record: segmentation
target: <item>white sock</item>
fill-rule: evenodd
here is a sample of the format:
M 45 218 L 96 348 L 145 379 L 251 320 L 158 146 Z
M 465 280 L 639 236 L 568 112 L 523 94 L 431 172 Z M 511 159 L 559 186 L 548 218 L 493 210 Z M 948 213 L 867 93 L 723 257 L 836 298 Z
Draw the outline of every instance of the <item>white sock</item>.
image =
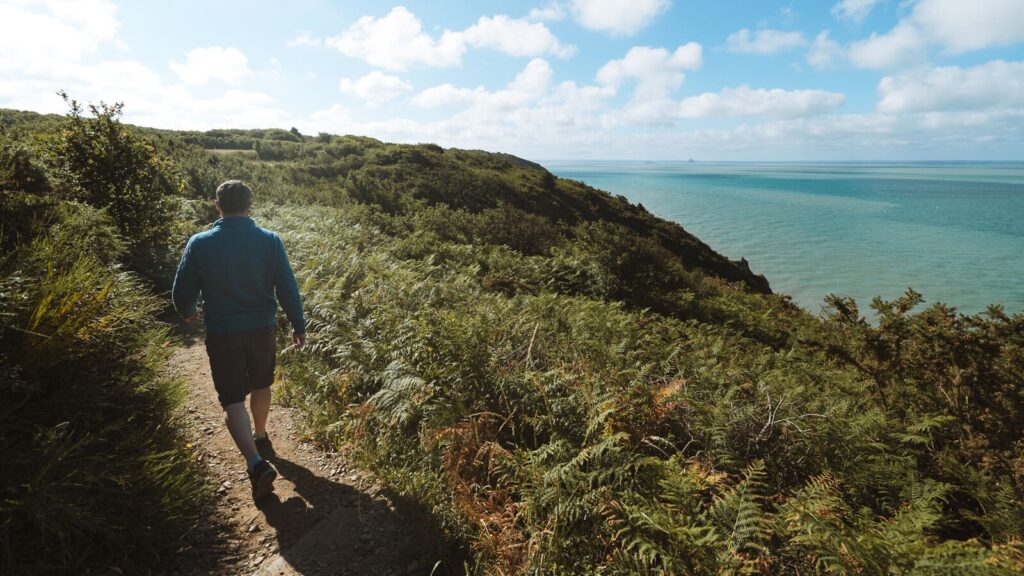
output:
M 227 428 L 236 445 L 246 460 L 250 471 L 261 459 L 256 448 L 252 432 L 249 416 L 243 403 L 239 402 L 225 407 Z

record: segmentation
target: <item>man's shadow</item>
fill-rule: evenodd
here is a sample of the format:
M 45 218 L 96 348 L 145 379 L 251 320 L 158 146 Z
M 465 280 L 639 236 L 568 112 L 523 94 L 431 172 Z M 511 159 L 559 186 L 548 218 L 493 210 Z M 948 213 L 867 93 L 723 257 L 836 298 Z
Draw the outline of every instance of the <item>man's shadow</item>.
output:
M 381 490 L 376 498 L 353 487 L 318 476 L 300 464 L 275 455 L 269 459 L 283 478 L 293 483 L 298 494 L 283 501 L 274 493 L 257 504 L 268 524 L 276 530 L 279 554 L 293 570 L 305 576 L 345 574 L 372 575 L 376 574 L 443 575 L 462 574 L 461 554 L 444 540 L 440 526 L 431 512 L 413 501 Z M 275 574 L 274 566 L 265 566 L 266 573 Z
M 305 576 L 348 574 L 369 576 L 374 574 L 452 576 L 464 574 L 466 552 L 444 538 L 439 522 L 429 509 L 408 498 L 382 488 L 377 493 L 379 499 L 350 486 L 317 475 L 300 464 L 276 455 L 269 458 L 282 477 L 293 483 L 298 494 L 281 501 L 277 494 L 271 494 L 256 505 L 276 532 L 278 553 L 294 571 Z M 201 344 L 206 334 L 202 322 L 190 324 L 184 322 L 171 311 L 160 318 L 171 325 L 171 334 L 187 346 Z M 276 574 L 264 564 L 264 573 Z M 399 572 L 390 569 L 397 566 Z

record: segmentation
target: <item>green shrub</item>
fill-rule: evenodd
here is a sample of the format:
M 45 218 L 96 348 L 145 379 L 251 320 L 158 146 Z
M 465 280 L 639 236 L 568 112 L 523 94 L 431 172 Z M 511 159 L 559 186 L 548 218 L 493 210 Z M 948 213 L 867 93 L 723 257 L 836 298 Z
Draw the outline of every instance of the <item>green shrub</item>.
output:
M 697 282 L 689 302 L 706 306 L 725 321 L 684 320 L 636 308 L 643 298 L 665 298 L 694 281 L 693 273 L 666 265 L 672 258 L 655 243 L 630 244 L 630 234 L 615 226 L 588 224 L 578 230 L 579 239 L 549 257 L 524 255 L 503 245 L 464 244 L 472 238 L 445 225 L 445 214 L 458 218 L 467 213 L 434 207 L 412 215 L 416 233 L 385 233 L 354 212 L 293 207 L 271 211 L 267 225 L 284 233 L 303 283 L 313 336 L 309 348 L 283 359 L 288 394 L 329 442 L 347 442 L 399 492 L 431 508 L 449 537 L 471 551 L 477 573 L 627 574 L 784 573 L 941 573 L 941 557 L 980 574 L 1008 574 L 1024 566 L 1022 509 L 1012 490 L 1000 486 L 1013 475 L 1004 467 L 954 466 L 948 446 L 970 447 L 949 433 L 951 419 L 903 415 L 874 402 L 872 380 L 840 359 L 832 360 L 810 338 L 830 334 L 832 345 L 858 351 L 855 338 L 787 307 L 784 300 Z M 1000 370 L 1019 365 L 1009 318 L 989 337 L 1004 344 Z M 545 280 L 548 270 L 586 274 L 580 286 L 600 293 L 566 295 L 564 279 Z M 881 324 L 882 335 L 898 332 L 892 323 Z
M 0 571 L 7 573 L 81 573 L 90 568 L 115 566 L 132 573 L 154 565 L 171 554 L 205 502 L 202 473 L 193 464 L 178 431 L 168 427 L 168 420 L 181 395 L 176 385 L 159 375 L 167 353 L 167 329 L 154 318 L 162 306 L 132 274 L 120 271 L 112 259 L 123 246 L 106 214 L 84 206 L 61 205 L 50 219 L 48 233 L 21 247 L 0 265 L 0 445 L 3 449 L 4 471 L 0 485 L 0 536 L 4 546 Z
M 154 147 L 119 122 L 122 104 L 88 106 L 93 118 L 84 117 L 80 106 L 64 94 L 70 108 L 63 130 L 51 145 L 51 153 L 56 163 L 59 182 L 66 197 L 106 210 L 129 245 L 131 266 L 135 269 L 153 278 L 167 272 L 163 269 L 168 263 L 171 234 L 177 224 L 182 184 L 172 176 L 169 164 L 155 154 Z
M 32 152 L 24 145 L 9 139 L 0 131 L 0 190 L 18 190 L 35 194 L 43 194 L 50 190 L 49 178 L 44 169 Z
M 480 241 L 492 244 L 503 245 L 527 255 L 545 255 L 550 253 L 551 249 L 561 242 L 561 233 L 548 218 L 518 209 L 505 204 L 496 208 L 485 210 L 477 217 L 475 235 Z

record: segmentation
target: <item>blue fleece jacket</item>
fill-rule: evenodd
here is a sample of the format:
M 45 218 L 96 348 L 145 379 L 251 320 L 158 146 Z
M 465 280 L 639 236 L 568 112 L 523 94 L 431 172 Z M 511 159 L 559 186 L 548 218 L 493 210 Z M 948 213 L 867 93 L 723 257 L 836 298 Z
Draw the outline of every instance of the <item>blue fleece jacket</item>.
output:
M 175 308 L 185 318 L 196 312 L 198 298 L 201 292 L 204 302 L 204 316 L 208 334 L 246 331 L 274 325 L 279 301 L 296 333 L 305 333 L 305 322 L 298 288 L 281 239 L 276 233 L 256 226 L 251 218 L 242 216 L 217 220 L 210 229 L 192 236 L 185 247 L 172 288 L 172 297 Z

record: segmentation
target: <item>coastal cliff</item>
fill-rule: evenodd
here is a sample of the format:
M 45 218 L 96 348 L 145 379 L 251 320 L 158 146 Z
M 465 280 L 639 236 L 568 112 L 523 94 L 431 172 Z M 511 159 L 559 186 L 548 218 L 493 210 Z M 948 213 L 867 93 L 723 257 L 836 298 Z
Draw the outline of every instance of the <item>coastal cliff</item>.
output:
M 275 389 L 303 424 L 303 437 L 374 471 L 380 487 L 436 531 L 435 573 L 668 574 L 948 573 L 1013 574 L 1024 570 L 1021 368 L 1024 364 L 1024 318 L 993 306 L 985 314 L 965 315 L 939 303 L 925 308 L 918 293 L 872 302 L 873 323 L 852 299 L 830 296 L 816 317 L 776 295 L 743 259 L 730 261 L 681 228 L 617 197 L 509 155 L 277 129 L 183 132 L 123 126 L 118 107 L 98 106 L 92 118 L 75 105 L 66 117 L 0 111 L 0 281 L 0 407 L 14 407 L 0 421 L 7 473 L 0 478 L 0 521 L 5 543 L 0 572 L 144 571 L 160 567 L 209 507 L 215 492 L 174 418 L 175 388 L 159 375 L 173 341 L 157 314 L 186 237 L 213 222 L 212 193 L 220 181 L 239 177 L 254 187 L 256 223 L 280 233 L 293 263 L 309 321 L 309 345 L 280 354 Z M 65 510 L 76 511 L 76 531 L 63 531 Z M 372 554 L 356 547 L 331 554 Z

